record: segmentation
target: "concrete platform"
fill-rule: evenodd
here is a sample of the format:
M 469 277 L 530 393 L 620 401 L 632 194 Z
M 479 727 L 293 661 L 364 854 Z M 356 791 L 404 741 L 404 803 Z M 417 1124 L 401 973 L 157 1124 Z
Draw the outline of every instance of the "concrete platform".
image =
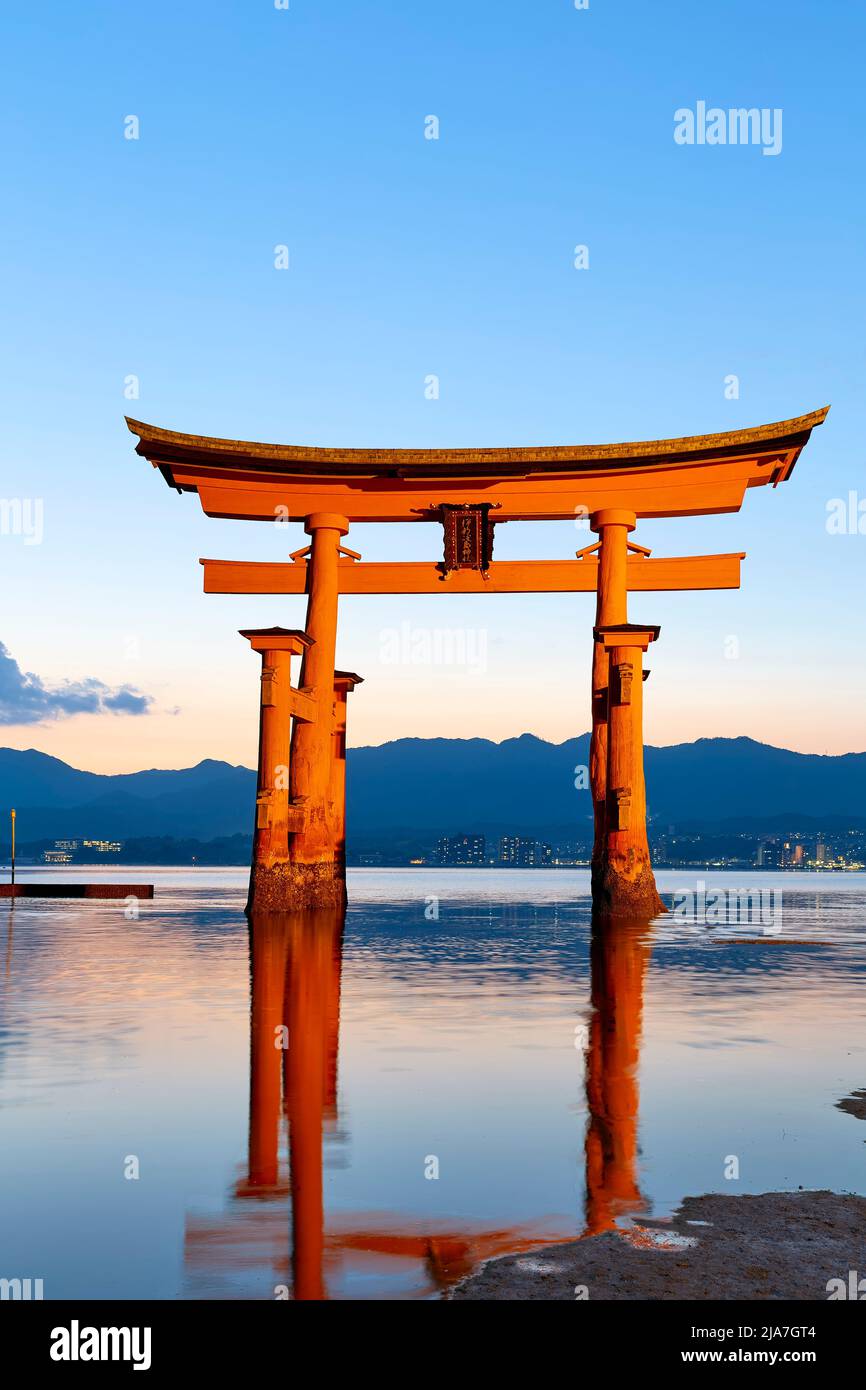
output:
M 144 899 L 152 899 L 154 895 L 154 884 L 116 884 L 100 882 L 92 883 L 46 883 L 10 883 L 0 884 L 0 898 L 105 899 L 111 900 L 122 899 L 132 896 Z

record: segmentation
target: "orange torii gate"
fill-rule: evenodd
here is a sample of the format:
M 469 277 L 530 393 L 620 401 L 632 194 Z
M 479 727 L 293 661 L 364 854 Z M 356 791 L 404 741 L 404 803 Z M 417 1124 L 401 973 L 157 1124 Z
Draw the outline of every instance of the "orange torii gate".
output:
M 747 488 L 786 482 L 813 428 L 824 421 L 829 407 L 798 418 L 747 430 L 657 441 L 589 446 L 471 449 L 348 449 L 274 445 L 177 433 L 127 419 L 140 453 L 180 492 L 197 492 L 205 514 L 219 518 L 302 521 L 311 543 L 282 563 L 202 560 L 206 593 L 307 594 L 305 632 L 271 629 L 244 634 L 263 655 L 261 752 L 250 910 L 338 904 L 345 900 L 344 838 L 345 696 L 361 678 L 335 670 L 338 601 L 341 594 L 595 592 L 590 783 L 595 815 L 592 894 L 599 909 L 636 917 L 660 909 L 647 843 L 643 761 L 641 656 L 659 628 L 628 623 L 627 592 L 739 588 L 742 553 L 660 559 L 628 539 L 638 520 L 739 511 Z M 506 521 L 572 518 L 585 515 L 599 540 L 566 561 L 493 561 L 493 527 Z M 366 564 L 342 543 L 352 522 L 439 521 L 445 536 L 445 560 Z M 291 688 L 287 666 L 292 652 L 302 656 L 300 688 Z

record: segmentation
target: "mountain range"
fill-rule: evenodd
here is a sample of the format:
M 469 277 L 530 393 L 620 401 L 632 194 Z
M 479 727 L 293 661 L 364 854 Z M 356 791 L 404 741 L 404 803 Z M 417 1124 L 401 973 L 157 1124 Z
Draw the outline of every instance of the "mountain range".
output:
M 401 739 L 378 746 L 348 750 L 348 824 L 351 843 L 458 833 L 517 833 L 543 837 L 576 837 L 588 828 L 591 811 L 588 791 L 575 788 L 575 770 L 588 764 L 589 734 L 556 745 L 527 734 L 498 743 L 483 739 Z M 119 839 L 158 835 L 207 839 L 251 831 L 255 786 L 254 770 L 208 759 L 191 768 L 106 775 L 79 770 L 36 750 L 0 749 L 0 837 L 5 841 L 8 808 L 16 807 L 18 841 L 71 837 Z M 797 753 L 744 738 L 703 738 L 690 743 L 645 749 L 649 813 L 655 823 L 710 828 L 724 824 L 756 828 L 773 821 L 818 826 L 828 821 L 852 826 L 866 819 L 866 752 L 833 756 Z

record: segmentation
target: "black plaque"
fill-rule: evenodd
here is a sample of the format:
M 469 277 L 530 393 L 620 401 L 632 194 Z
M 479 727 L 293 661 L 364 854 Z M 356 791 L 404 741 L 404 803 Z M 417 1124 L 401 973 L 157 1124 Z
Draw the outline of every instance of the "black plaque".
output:
M 472 569 L 485 573 L 489 568 L 492 559 L 494 522 L 489 515 L 493 504 L 444 504 L 439 508 L 444 532 L 444 572 L 462 569 Z

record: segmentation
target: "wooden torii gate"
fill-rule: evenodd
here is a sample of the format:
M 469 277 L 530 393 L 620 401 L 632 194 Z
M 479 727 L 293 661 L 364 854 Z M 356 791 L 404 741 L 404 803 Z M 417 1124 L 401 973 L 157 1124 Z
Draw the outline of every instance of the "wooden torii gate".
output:
M 627 621 L 628 592 L 738 588 L 742 553 L 658 559 L 628 538 L 640 519 L 737 512 L 748 489 L 785 482 L 826 409 L 754 429 L 684 438 L 598 446 L 435 450 L 322 448 L 273 445 L 177 433 L 128 419 L 139 453 L 179 492 L 197 492 L 204 512 L 213 517 L 302 522 L 311 542 L 283 563 L 201 560 L 207 593 L 308 595 L 305 631 L 270 629 L 243 634 L 262 655 L 261 748 L 250 909 L 285 909 L 345 902 L 345 697 L 361 678 L 335 669 L 338 599 L 344 594 L 595 592 L 590 785 L 594 808 L 593 897 L 598 909 L 637 918 L 661 909 L 647 845 L 642 728 L 642 657 L 659 628 Z M 507 521 L 574 518 L 585 516 L 599 540 L 565 561 L 496 561 L 492 559 L 494 527 Z M 368 563 L 342 543 L 353 522 L 439 522 L 444 529 L 444 560 Z M 292 688 L 287 670 L 292 653 L 301 657 L 300 687 Z

